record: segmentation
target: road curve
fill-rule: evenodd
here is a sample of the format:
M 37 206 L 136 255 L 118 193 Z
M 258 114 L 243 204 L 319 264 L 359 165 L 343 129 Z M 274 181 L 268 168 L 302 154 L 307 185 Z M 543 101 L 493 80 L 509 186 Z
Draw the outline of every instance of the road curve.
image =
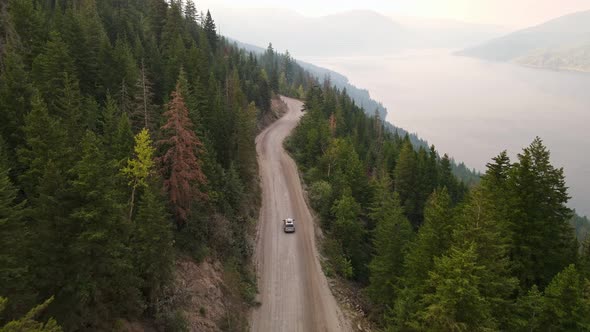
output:
M 258 281 L 260 307 L 253 309 L 250 327 L 253 332 L 314 331 L 348 331 L 350 328 L 329 288 L 327 281 L 321 268 L 315 243 L 314 226 L 311 214 L 305 201 L 296 165 L 283 148 L 283 141 L 296 126 L 302 114 L 302 102 L 291 98 L 281 97 L 288 106 L 288 112 L 282 117 L 258 135 L 256 143 L 262 190 L 262 205 L 260 211 L 255 255 Z M 285 234 L 282 229 L 282 218 L 295 217 L 296 232 L 292 234 Z

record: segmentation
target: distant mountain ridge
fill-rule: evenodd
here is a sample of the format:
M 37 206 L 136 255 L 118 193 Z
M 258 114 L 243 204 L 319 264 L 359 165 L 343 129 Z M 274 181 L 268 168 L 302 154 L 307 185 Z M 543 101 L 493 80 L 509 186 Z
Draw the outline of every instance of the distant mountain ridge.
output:
M 271 41 L 281 49 L 288 49 L 294 54 L 299 56 L 308 55 L 323 55 L 346 54 L 354 55 L 370 53 L 377 54 L 394 52 L 400 49 L 399 42 L 406 33 L 403 28 L 386 16 L 370 11 L 361 11 L 347 12 L 320 17 L 306 17 L 290 10 L 260 9 L 241 9 L 239 10 L 223 11 L 217 14 L 219 28 L 229 37 L 253 44 L 264 45 Z M 370 31 L 365 30 L 359 27 L 370 27 Z
M 410 39 L 407 42 L 409 48 L 443 48 L 458 49 L 476 45 L 483 40 L 489 40 L 503 35 L 511 31 L 509 28 L 497 25 L 473 23 L 464 22 L 450 19 L 426 18 L 419 18 L 390 14 L 389 17 L 402 26 L 408 31 Z
M 256 45 L 265 45 L 271 41 L 278 49 L 287 49 L 296 56 L 330 56 L 381 55 L 395 53 L 407 48 L 447 48 L 458 49 L 472 45 L 480 41 L 499 36 L 506 32 L 505 28 L 489 25 L 481 25 L 441 19 L 421 19 L 405 17 L 397 17 L 368 10 L 354 10 L 318 17 L 307 17 L 296 12 L 284 9 L 220 9 L 213 12 L 217 18 L 217 23 L 224 35 L 245 42 Z
M 590 11 L 583 11 L 560 17 L 542 24 L 515 32 L 472 48 L 466 49 L 456 54 L 496 61 L 510 61 L 529 66 L 552 69 L 558 69 L 584 71 L 590 71 L 590 63 L 588 56 L 590 49 Z

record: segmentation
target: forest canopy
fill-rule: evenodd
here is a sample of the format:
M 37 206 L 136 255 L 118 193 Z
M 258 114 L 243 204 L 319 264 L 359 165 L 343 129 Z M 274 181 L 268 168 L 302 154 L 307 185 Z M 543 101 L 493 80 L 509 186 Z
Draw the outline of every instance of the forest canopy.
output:
M 246 235 L 259 206 L 255 134 L 272 115 L 271 99 L 278 94 L 304 99 L 306 113 L 286 145 L 303 172 L 310 198 L 326 236 L 322 246 L 329 260 L 328 272 L 352 281 L 365 290 L 371 318 L 385 329 L 411 331 L 440 330 L 588 330 L 590 325 L 590 240 L 579 246 L 569 222 L 573 216 L 562 170 L 552 166 L 549 152 L 538 137 L 512 162 L 504 152 L 491 160 L 479 184 L 468 175 L 457 177 L 451 158 L 390 128 L 379 113 L 361 108 L 347 92 L 315 78 L 286 53 L 277 53 L 270 44 L 263 54 L 249 53 L 219 35 L 211 12 L 202 13 L 192 1 L 136 0 L 10 0 L 0 3 L 0 304 L 2 332 L 24 329 L 47 331 L 112 330 L 121 320 L 148 319 L 158 330 L 183 330 L 173 285 L 174 262 L 180 254 L 199 260 L 210 254 L 235 267 L 243 300 L 253 302 L 256 279 L 250 266 L 253 249 Z

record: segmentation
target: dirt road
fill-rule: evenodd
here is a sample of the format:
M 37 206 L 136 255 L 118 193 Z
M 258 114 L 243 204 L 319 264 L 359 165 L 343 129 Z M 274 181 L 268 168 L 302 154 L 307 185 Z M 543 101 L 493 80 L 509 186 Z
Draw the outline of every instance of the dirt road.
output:
M 302 188 L 295 163 L 283 149 L 283 141 L 296 126 L 301 116 L 302 102 L 283 97 L 289 109 L 285 115 L 261 133 L 256 140 L 263 198 L 259 221 L 256 251 L 256 263 L 257 269 L 260 307 L 254 309 L 251 318 L 251 328 L 253 332 L 311 331 L 349 331 L 349 327 L 330 290 L 321 268 L 315 243 L 314 226 L 311 214 L 304 199 Z M 292 234 L 283 233 L 282 218 L 295 217 L 296 232 Z

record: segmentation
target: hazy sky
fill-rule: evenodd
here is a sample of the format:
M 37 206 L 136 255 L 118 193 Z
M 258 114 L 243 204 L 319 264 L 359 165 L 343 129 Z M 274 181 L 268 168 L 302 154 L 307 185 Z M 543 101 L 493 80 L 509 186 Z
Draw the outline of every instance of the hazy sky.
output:
M 538 24 L 559 16 L 578 11 L 590 9 L 590 0 L 362 0 L 255 0 L 195 0 L 198 8 L 210 8 L 214 14 L 215 9 L 228 8 L 285 8 L 295 10 L 302 14 L 310 16 L 317 16 L 354 9 L 371 9 L 382 13 L 422 17 L 455 19 L 468 22 L 504 25 L 508 27 L 520 28 Z

